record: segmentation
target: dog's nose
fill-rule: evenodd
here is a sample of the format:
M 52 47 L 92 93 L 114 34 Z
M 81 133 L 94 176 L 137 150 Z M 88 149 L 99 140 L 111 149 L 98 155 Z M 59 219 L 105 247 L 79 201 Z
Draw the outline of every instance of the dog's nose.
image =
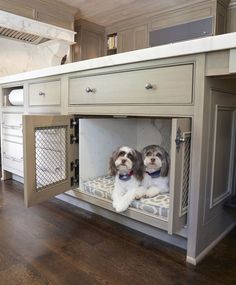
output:
M 122 162 L 123 165 L 126 161 L 126 159 L 122 159 L 121 163 Z
M 155 162 L 155 158 L 151 158 L 151 162 L 154 163 Z

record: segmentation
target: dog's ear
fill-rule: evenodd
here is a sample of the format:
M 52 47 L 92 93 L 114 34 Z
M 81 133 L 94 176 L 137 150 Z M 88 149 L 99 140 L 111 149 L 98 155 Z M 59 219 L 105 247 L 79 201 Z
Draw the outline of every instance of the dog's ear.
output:
M 164 177 L 168 175 L 169 169 L 169 156 L 167 152 L 163 149 L 162 150 L 162 165 L 161 169 L 160 176 Z
M 117 156 L 117 150 L 113 152 L 111 158 L 110 156 L 109 165 L 109 173 L 111 176 L 115 176 L 117 173 L 117 169 L 115 165 L 115 160 Z
M 144 161 L 148 148 L 150 147 L 148 146 L 144 147 L 141 151 L 142 158 Z
M 134 176 L 138 179 L 136 180 L 142 181 L 144 176 L 144 165 L 142 157 L 142 154 L 136 150 L 135 151 L 135 156 L 134 154 L 135 159 L 133 165 L 133 172 Z

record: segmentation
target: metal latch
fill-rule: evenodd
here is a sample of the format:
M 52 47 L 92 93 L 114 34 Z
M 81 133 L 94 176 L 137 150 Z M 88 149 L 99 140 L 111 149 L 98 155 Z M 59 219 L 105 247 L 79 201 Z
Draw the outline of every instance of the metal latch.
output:
M 177 130 L 175 142 L 176 144 L 176 148 L 179 153 L 181 143 L 184 143 L 186 141 L 185 138 L 184 139 L 181 133 L 181 129 L 179 127 Z

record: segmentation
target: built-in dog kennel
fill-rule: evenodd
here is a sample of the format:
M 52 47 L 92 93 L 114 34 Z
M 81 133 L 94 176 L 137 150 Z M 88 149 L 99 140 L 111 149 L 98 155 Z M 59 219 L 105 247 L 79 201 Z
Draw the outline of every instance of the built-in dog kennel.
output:
M 170 154 L 170 168 L 169 172 L 170 182 L 170 193 L 160 194 L 152 198 L 134 200 L 127 211 L 121 214 L 172 233 L 177 233 L 183 236 L 188 235 L 186 230 L 189 188 L 191 133 L 190 129 L 191 123 L 190 118 L 147 118 L 137 117 L 133 118 L 93 117 L 47 116 L 25 116 L 25 135 L 27 139 L 25 145 L 26 150 L 25 155 L 25 181 L 27 192 L 25 196 L 26 204 L 30 206 L 51 196 L 69 190 L 71 194 L 82 200 L 112 211 L 111 193 L 114 185 L 114 178 L 109 176 L 109 159 L 113 151 L 120 146 L 129 146 L 141 151 L 143 147 L 152 144 L 157 144 L 161 146 Z

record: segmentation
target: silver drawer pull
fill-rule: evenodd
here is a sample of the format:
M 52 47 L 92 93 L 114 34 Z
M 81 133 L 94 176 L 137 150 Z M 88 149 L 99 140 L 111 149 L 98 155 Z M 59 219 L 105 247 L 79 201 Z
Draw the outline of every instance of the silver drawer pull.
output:
M 145 88 L 146 90 L 153 89 L 153 85 L 150 83 L 146 83 Z
M 88 93 L 95 93 L 95 89 L 93 88 L 88 87 L 84 90 Z
M 46 95 L 45 92 L 40 91 L 38 95 L 41 96 L 45 96 Z

